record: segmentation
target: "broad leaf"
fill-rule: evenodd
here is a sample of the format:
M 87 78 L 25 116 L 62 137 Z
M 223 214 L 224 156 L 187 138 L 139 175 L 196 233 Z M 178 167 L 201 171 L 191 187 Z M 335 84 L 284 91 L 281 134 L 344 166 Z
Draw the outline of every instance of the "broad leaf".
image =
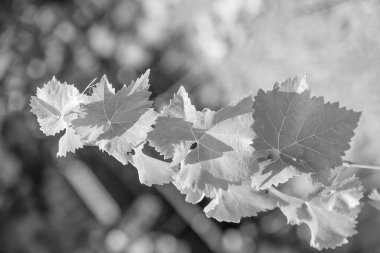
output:
M 105 76 L 95 86 L 87 104 L 81 105 L 81 111 L 78 118 L 72 121 L 74 127 L 76 131 L 87 144 L 97 145 L 102 150 L 113 156 L 119 161 L 124 164 L 128 163 L 128 158 L 132 148 L 145 141 L 147 133 L 151 130 L 156 118 L 158 114 L 150 108 L 152 102 L 148 100 L 150 95 L 148 80 L 149 70 L 135 82 L 128 86 L 124 85 L 120 91 L 116 93 Z
M 270 188 L 270 195 L 277 200 L 278 206 L 287 218 L 289 224 L 296 225 L 303 223 L 307 225 L 311 232 L 311 238 L 310 245 L 320 250 L 326 248 L 334 248 L 348 242 L 347 238 L 355 234 L 356 219 L 360 210 L 359 201 L 363 194 L 363 190 L 358 179 L 353 177 L 330 186 L 318 194 L 313 194 L 304 199 L 297 198 L 283 193 L 273 188 Z
M 131 85 L 127 87 L 124 85 L 120 91 L 115 94 L 110 84 L 105 76 L 104 76 L 95 88 L 95 91 L 90 99 L 90 103 L 81 106 L 82 115 L 77 119 L 73 121 L 74 128 L 85 127 L 101 127 L 103 132 L 103 133 L 98 136 L 98 139 L 111 139 L 117 136 L 121 136 L 138 121 L 141 116 L 149 109 L 152 104 L 149 100 L 150 93 L 145 89 L 139 90 Z
M 243 180 L 249 179 L 253 172 L 258 166 L 253 156 L 253 149 L 251 145 L 254 134 L 252 130 L 252 102 L 250 97 L 245 98 L 235 104 L 226 107 L 216 112 L 206 109 L 201 112 L 196 111 L 183 87 L 181 87 L 168 106 L 163 109 L 153 131 L 148 134 L 148 140 L 164 157 L 173 159 L 173 165 L 180 163 L 181 167 L 179 174 L 179 179 L 183 188 L 189 188 L 208 194 L 215 189 L 227 189 L 228 185 L 239 183 Z
M 273 209 L 276 207 L 274 200 L 269 197 L 268 194 L 262 191 L 257 191 L 251 188 L 250 184 L 247 180 L 240 185 L 233 185 L 229 187 L 226 191 L 219 189 L 215 197 L 204 209 L 207 217 L 212 217 L 219 221 L 233 222 L 237 223 L 240 222 L 241 218 L 246 217 L 256 216 L 259 212 L 266 211 Z
M 138 145 L 145 140 L 148 132 L 152 130 L 152 126 L 159 113 L 154 112 L 153 109 L 148 109 L 131 128 L 128 129 L 123 135 L 114 137 L 110 140 L 106 139 L 96 141 L 96 145 L 98 145 L 99 149 L 106 151 L 110 155 L 114 157 L 123 164 L 127 164 L 128 160 L 129 154 L 134 147 Z
M 339 107 L 338 103 L 325 103 L 323 98 L 310 97 L 310 91 L 301 89 L 303 86 L 297 85 L 297 79 L 292 82 L 288 81 L 280 86 L 276 85 L 273 90 L 265 92 L 260 90 L 255 98 L 254 107 L 255 111 L 253 115 L 255 120 L 253 128 L 257 136 L 253 141 L 253 145 L 258 156 L 263 157 L 267 157 L 271 161 L 264 170 L 262 174 L 268 174 L 268 178 L 263 183 L 269 182 L 271 185 L 271 180 L 285 168 L 291 165 L 302 173 L 312 173 L 321 183 L 326 183 L 326 170 L 342 165 L 342 157 L 349 148 L 349 143 L 354 134 L 353 130 L 356 128 L 360 115 L 359 113 Z M 302 91 L 301 94 L 291 90 Z

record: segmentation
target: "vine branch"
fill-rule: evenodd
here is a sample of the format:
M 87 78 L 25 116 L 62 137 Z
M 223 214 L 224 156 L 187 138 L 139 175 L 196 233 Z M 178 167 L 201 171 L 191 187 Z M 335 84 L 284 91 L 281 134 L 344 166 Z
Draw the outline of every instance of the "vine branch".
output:
M 343 161 L 343 166 L 349 168 L 360 168 L 365 169 L 380 170 L 380 165 L 375 165 L 359 164 L 354 162 L 348 161 Z

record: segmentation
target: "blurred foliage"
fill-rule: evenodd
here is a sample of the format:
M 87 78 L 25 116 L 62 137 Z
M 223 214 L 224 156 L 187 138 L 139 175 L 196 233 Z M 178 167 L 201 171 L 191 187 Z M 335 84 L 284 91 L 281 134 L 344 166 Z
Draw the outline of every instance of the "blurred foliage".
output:
M 94 78 L 106 74 L 117 88 L 134 79 L 146 69 L 151 68 L 152 91 L 157 110 L 164 106 L 180 85 L 186 86 L 198 108 L 205 106 L 214 109 L 251 91 L 255 93 L 258 88 L 268 88 L 276 81 L 307 71 L 313 94 L 326 96 L 327 100 L 338 101 L 347 106 L 364 112 L 349 158 L 368 163 L 379 163 L 380 141 L 378 137 L 380 106 L 379 70 L 380 60 L 380 2 L 375 0 L 357 1 L 342 0 L 292 1 L 233 0 L 193 1 L 167 0 L 114 0 L 1 0 L 0 5 L 0 118 L 1 122 L 0 157 L 0 252 L 234 252 L 315 252 L 308 245 L 309 233 L 304 226 L 296 227 L 287 226 L 285 219 L 278 210 L 245 220 L 240 224 L 217 223 L 213 220 L 206 222 L 200 208 L 187 209 L 183 198 L 177 196 L 175 202 L 167 191 L 140 185 L 135 170 L 131 167 L 125 168 L 113 159 L 90 148 L 80 151 L 78 156 L 66 159 L 80 159 L 89 166 L 119 206 L 123 214 L 118 223 L 106 228 L 100 224 L 61 172 L 62 159 L 55 159 L 57 139 L 41 136 L 35 119 L 29 112 L 28 100 L 38 87 L 55 75 L 60 80 L 75 84 L 83 90 Z M 372 208 L 365 206 L 359 220 L 358 235 L 350 239 L 350 243 L 333 252 L 377 252 L 380 247 L 377 237 L 380 214 Z M 360 172 L 364 184 L 370 189 L 378 185 L 380 173 Z M 295 191 L 306 186 L 296 179 L 292 186 Z

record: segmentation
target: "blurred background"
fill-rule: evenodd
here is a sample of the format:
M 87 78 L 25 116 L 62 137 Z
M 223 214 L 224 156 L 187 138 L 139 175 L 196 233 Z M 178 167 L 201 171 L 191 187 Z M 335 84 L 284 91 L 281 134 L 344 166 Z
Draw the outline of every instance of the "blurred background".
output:
M 306 226 L 287 226 L 284 216 L 277 210 L 261 214 L 257 217 L 243 219 L 240 224 L 219 223 L 204 216 L 202 209 L 205 204 L 191 205 L 172 186 L 148 187 L 140 184 L 136 170 L 130 166 L 123 166 L 114 159 L 92 147 L 87 147 L 66 158 L 56 158 L 58 136 L 46 137 L 40 132 L 35 116 L 30 113 L 29 98 L 54 75 L 60 80 L 75 84 L 81 92 L 95 78 L 105 74 L 117 89 L 143 73 L 147 68 L 151 69 L 151 89 L 157 111 L 164 106 L 181 85 L 185 86 L 197 108 L 208 107 L 215 110 L 248 93 L 255 94 L 259 88 L 270 89 L 275 82 L 307 72 L 312 95 L 325 96 L 327 101 L 340 101 L 341 105 L 364 112 L 346 159 L 368 164 L 380 163 L 380 82 L 380 1 L 326 0 L 287 1 L 263 0 L 212 0 L 208 1 L 152 0 L 0 0 L 0 253 L 84 252 L 130 253 L 251 252 L 315 252 L 309 245 L 310 234 Z M 333 252 L 380 252 L 380 213 L 366 204 L 359 217 L 358 234 L 349 239 L 350 243 Z M 357 171 L 367 190 L 378 187 L 380 183 L 380 172 Z M 294 188 L 301 190 L 304 185 L 294 182 Z

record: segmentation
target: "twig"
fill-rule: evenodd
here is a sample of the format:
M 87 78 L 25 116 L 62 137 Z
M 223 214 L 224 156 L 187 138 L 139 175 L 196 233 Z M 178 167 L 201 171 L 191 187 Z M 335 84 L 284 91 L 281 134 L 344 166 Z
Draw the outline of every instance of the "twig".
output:
M 373 165 L 359 164 L 349 161 L 343 161 L 343 165 L 344 167 L 353 168 L 360 168 L 367 169 L 380 170 L 380 165 Z
M 88 89 L 92 87 L 92 86 L 95 82 L 97 80 L 96 76 L 86 87 L 82 93 L 80 94 L 84 94 Z

